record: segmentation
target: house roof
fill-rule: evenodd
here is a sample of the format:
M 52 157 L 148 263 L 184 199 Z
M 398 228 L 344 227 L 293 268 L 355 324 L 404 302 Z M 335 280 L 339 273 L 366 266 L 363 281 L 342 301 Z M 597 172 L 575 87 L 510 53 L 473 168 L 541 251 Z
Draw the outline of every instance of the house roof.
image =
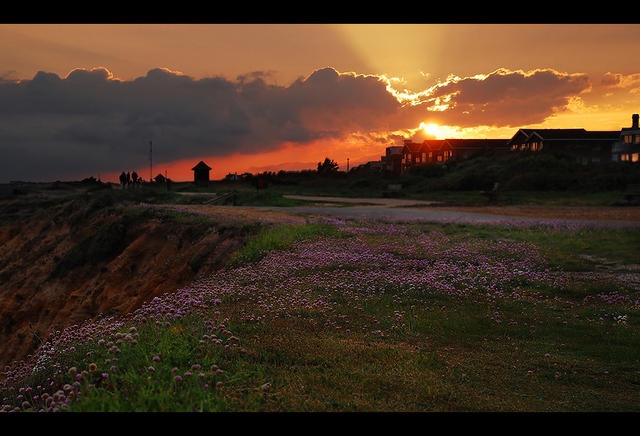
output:
M 528 140 L 533 134 L 545 141 L 563 141 L 586 140 L 616 140 L 620 135 L 620 131 L 588 131 L 582 128 L 578 129 L 520 129 L 512 138 L 508 143 L 513 143 L 518 136 L 522 136 L 523 133 Z
M 406 142 L 404 146 L 403 152 L 421 152 L 424 147 L 425 146 L 421 143 Z
M 503 147 L 507 147 L 510 140 L 508 139 L 447 139 L 446 141 L 450 144 L 453 149 L 485 149 L 483 148 L 493 149 Z
M 210 167 L 202 161 L 200 161 L 197 165 L 192 168 L 192 170 L 211 170 L 212 168 Z
M 424 140 L 423 143 L 429 148 L 427 149 L 435 151 L 446 147 L 450 147 L 447 141 L 443 139 L 441 140 Z
M 426 152 L 435 151 L 439 150 L 443 148 L 449 148 L 450 146 L 446 140 L 440 139 L 435 139 L 431 140 L 425 140 L 421 143 L 417 143 L 406 141 L 403 149 L 403 153 L 419 153 Z
M 621 134 L 622 132 L 629 133 L 633 133 L 640 134 L 640 129 L 632 127 L 627 127 L 629 128 L 622 128 L 621 130 Z

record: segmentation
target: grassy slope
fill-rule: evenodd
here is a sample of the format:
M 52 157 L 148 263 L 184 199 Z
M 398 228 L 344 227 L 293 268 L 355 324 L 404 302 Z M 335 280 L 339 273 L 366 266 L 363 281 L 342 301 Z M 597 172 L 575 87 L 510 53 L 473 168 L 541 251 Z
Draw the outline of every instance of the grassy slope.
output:
M 164 326 L 151 323 L 137 325 L 137 345 L 124 340 L 117 355 L 108 353 L 108 347 L 91 344 L 81 346 L 60 360 L 61 374 L 54 377 L 60 387 L 74 380 L 66 371 L 72 365 L 82 370 L 95 361 L 97 370 L 87 374 L 79 384 L 81 400 L 70 403 L 70 411 L 120 410 L 157 411 L 274 410 L 438 410 L 442 411 L 513 410 L 637 410 L 640 403 L 640 317 L 634 307 L 623 303 L 579 305 L 584 296 L 614 290 L 637 298 L 637 292 L 605 282 L 577 283 L 537 290 L 564 298 L 539 302 L 526 300 L 462 298 L 442 293 L 403 292 L 394 287 L 358 302 L 338 292 L 313 287 L 310 295 L 329 294 L 333 310 L 328 314 L 304 306 L 275 318 L 259 318 L 268 302 L 230 296 L 201 314 L 166 320 Z M 534 242 L 555 269 L 594 269 L 586 262 L 575 267 L 570 260 L 583 249 L 595 255 L 630 261 L 639 239 L 626 230 L 548 231 L 485 226 L 412 224 L 411 231 L 448 236 L 447 248 L 464 241 L 481 242 L 505 240 Z M 293 236 L 283 228 L 260 233 L 239 259 L 249 262 L 262 258 L 267 249 L 288 250 L 296 239 L 332 238 L 334 245 L 350 240 L 345 234 L 320 226 L 310 226 Z M 399 235 L 375 231 L 363 239 L 371 247 L 402 242 Z M 299 289 L 306 289 L 305 280 L 317 273 L 304 268 L 290 272 Z M 44 384 L 47 380 L 41 375 L 20 385 Z M 218 335 L 221 345 L 203 337 L 205 333 Z M 349 267 L 366 276 L 367 269 L 354 264 Z M 613 316 L 627 316 L 625 323 L 614 321 Z M 247 312 L 259 315 L 252 321 L 246 321 Z M 151 359 L 155 355 L 163 357 L 158 363 Z M 129 324 L 118 329 L 129 333 Z M 215 364 L 225 372 L 216 373 Z M 173 380 L 178 373 L 184 380 Z

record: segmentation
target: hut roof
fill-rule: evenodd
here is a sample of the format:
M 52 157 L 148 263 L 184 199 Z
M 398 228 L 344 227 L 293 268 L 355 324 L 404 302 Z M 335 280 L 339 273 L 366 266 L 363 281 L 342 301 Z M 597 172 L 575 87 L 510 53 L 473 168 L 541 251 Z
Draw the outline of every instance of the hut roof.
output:
M 192 170 L 211 170 L 211 167 L 210 167 L 202 161 L 200 161 L 197 165 L 192 168 Z

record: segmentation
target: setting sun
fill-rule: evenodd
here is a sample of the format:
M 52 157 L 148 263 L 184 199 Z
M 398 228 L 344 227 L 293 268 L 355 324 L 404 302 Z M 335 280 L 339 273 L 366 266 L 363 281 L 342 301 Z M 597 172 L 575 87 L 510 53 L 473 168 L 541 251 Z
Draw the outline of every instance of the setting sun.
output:
M 422 123 L 421 126 L 425 133 L 434 136 L 438 139 L 442 139 L 440 129 L 438 125 L 433 123 L 427 124 Z
M 442 139 L 467 136 L 462 130 L 453 126 L 439 125 L 435 123 L 426 123 L 422 122 L 419 126 L 418 130 L 422 130 L 426 135 L 434 137 L 436 139 Z

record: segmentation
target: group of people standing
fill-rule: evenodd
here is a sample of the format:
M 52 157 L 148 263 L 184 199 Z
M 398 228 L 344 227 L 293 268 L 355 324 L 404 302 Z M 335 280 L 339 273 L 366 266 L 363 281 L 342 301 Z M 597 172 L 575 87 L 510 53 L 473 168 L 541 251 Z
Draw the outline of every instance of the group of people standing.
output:
M 129 186 L 134 186 L 138 185 L 142 183 L 143 179 L 139 177 L 135 171 L 125 173 L 124 170 L 119 177 L 120 183 L 124 189 Z

